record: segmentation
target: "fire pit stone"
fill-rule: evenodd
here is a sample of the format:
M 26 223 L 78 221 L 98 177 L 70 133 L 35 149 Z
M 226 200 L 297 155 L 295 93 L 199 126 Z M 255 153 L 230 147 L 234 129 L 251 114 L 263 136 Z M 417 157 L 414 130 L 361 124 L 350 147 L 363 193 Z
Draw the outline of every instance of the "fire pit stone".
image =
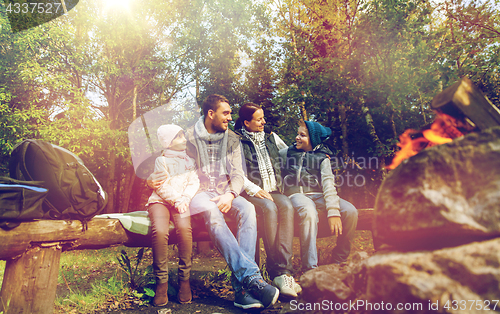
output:
M 387 247 L 399 250 L 430 250 L 460 245 L 476 241 L 500 236 L 500 127 L 494 127 L 481 132 L 474 132 L 446 144 L 436 146 L 423 150 L 416 155 L 404 161 L 397 168 L 390 172 L 380 188 L 376 199 L 374 217 L 374 244 L 379 249 Z

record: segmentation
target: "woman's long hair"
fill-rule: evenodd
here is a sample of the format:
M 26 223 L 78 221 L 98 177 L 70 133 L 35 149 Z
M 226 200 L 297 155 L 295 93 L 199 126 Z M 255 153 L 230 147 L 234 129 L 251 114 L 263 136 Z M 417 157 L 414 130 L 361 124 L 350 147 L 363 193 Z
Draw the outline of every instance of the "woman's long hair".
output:
M 239 130 L 244 127 L 244 121 L 250 121 L 253 119 L 253 115 L 257 110 L 262 109 L 261 106 L 258 105 L 254 103 L 248 102 L 243 105 L 239 110 L 239 116 L 235 123 L 235 130 Z

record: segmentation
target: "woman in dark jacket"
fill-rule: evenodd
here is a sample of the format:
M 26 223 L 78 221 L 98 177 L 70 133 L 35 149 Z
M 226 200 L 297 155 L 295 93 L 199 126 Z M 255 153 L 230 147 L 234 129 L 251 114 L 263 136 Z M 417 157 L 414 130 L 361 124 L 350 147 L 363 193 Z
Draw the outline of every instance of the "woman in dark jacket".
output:
M 273 284 L 280 290 L 280 294 L 290 297 L 296 297 L 302 290 L 291 275 L 292 265 L 293 218 L 294 212 L 290 199 L 282 193 L 281 166 L 279 150 L 288 146 L 274 133 L 264 131 L 265 120 L 262 108 L 254 103 L 246 103 L 239 109 L 239 116 L 235 126 L 235 131 L 241 135 L 241 142 L 247 170 L 244 187 L 245 191 L 242 195 L 254 205 L 263 223 L 264 231 L 264 243 L 267 254 L 268 273 L 273 280 Z

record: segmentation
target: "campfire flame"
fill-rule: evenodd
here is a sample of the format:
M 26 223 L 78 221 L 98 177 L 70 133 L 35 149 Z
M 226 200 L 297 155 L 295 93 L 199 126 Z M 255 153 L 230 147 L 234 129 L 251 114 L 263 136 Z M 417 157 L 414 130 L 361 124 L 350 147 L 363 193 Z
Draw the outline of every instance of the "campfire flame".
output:
M 385 167 L 391 170 L 397 167 L 404 160 L 415 155 L 420 151 L 426 148 L 451 142 L 454 139 L 465 135 L 456 128 L 461 126 L 461 123 L 454 118 L 443 113 L 438 113 L 436 118 L 430 127 L 430 128 L 420 131 L 411 129 L 406 130 L 399 138 L 400 142 L 398 145 L 401 149 L 396 154 L 391 164 Z

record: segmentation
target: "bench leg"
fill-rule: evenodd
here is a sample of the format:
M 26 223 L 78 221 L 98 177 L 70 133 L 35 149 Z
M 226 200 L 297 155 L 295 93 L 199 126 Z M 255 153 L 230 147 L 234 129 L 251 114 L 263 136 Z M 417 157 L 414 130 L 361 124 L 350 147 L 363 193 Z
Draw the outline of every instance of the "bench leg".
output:
M 61 252 L 61 247 L 58 245 L 48 247 L 36 247 L 26 252 L 19 258 L 8 260 L 6 264 L 2 288 L 0 292 L 0 312 L 7 314 L 13 313 L 40 314 L 53 313 L 54 309 L 54 303 L 56 292 Z
M 260 237 L 257 237 L 256 245 L 255 256 L 255 261 L 259 268 L 260 269 L 262 269 L 261 259 L 260 244 Z
M 197 241 L 198 252 L 204 255 L 206 255 L 210 252 L 212 248 L 211 247 L 211 242 L 209 241 L 199 241 L 198 243 Z

